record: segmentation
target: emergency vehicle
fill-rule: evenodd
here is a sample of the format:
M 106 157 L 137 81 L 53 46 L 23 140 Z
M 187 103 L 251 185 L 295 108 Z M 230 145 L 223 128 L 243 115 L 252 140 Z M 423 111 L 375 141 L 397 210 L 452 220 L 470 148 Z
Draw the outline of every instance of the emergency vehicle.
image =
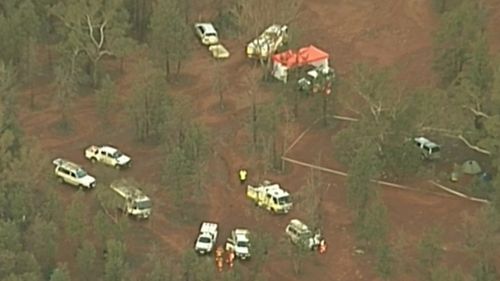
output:
M 254 201 L 256 205 L 265 208 L 270 211 L 274 213 L 281 214 L 287 214 L 291 209 L 293 204 L 289 192 L 281 188 L 281 186 L 266 179 L 263 183 L 257 186 L 248 185 L 246 193 L 247 197 Z

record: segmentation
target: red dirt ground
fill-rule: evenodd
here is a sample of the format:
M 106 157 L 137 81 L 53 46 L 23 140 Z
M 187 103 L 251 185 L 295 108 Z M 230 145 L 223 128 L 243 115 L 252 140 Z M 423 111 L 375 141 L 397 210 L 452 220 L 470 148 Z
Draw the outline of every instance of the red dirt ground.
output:
M 119 173 L 156 185 L 155 190 L 150 190 L 155 204 L 154 216 L 146 223 L 131 222 L 131 232 L 128 236 L 128 249 L 133 257 L 132 268 L 138 276 L 145 261 L 145 252 L 155 245 L 173 256 L 190 250 L 197 231 L 198 223 L 186 226 L 174 223 L 168 197 L 159 184 L 161 169 L 161 148 L 140 144 L 133 140 L 133 131 L 123 111 L 119 107 L 130 93 L 132 59 L 126 61 L 126 73 L 118 81 L 118 98 L 110 129 L 102 129 L 94 109 L 95 95 L 79 96 L 72 111 L 74 132 L 63 137 L 54 130 L 58 117 L 57 109 L 51 99 L 51 86 L 40 84 L 36 90 L 38 111 L 30 111 L 27 107 L 27 97 L 21 98 L 20 121 L 27 135 L 36 137 L 51 157 L 63 157 L 82 163 L 98 176 L 103 175 L 102 167 L 88 165 L 83 156 L 83 150 L 88 144 L 112 143 L 134 157 L 134 168 Z M 429 6 L 429 1 L 417 0 L 310 0 L 305 3 L 297 24 L 304 27 L 302 42 L 315 44 L 331 53 L 332 63 L 340 74 L 347 74 L 355 62 L 370 62 L 387 66 L 397 66 L 401 71 L 401 77 L 411 84 L 420 85 L 432 80 L 430 68 L 431 50 L 431 33 L 437 24 Z M 233 56 L 222 64 L 225 77 L 230 83 L 230 88 L 225 95 L 227 110 L 221 113 L 217 109 L 218 97 L 211 93 L 210 72 L 213 66 L 209 53 L 200 46 L 186 63 L 183 73 L 187 82 L 172 87 L 171 93 L 175 95 L 190 95 L 193 99 L 197 118 L 216 132 L 216 143 L 209 161 L 210 176 L 205 183 L 205 219 L 221 222 L 221 240 L 225 237 L 233 227 L 242 226 L 268 231 L 277 241 L 283 234 L 284 227 L 291 217 L 302 217 L 301 210 L 295 209 L 287 216 L 272 216 L 261 210 L 256 210 L 245 198 L 243 189 L 236 180 L 236 170 L 244 165 L 250 169 L 250 181 L 258 180 L 264 177 L 259 168 L 253 166 L 245 151 L 249 141 L 242 126 L 247 115 L 250 102 L 245 90 L 245 77 L 252 67 L 243 55 L 244 42 L 226 41 Z M 370 255 L 360 256 L 354 254 L 355 242 L 352 235 L 352 216 L 346 204 L 345 179 L 325 173 L 322 178 L 331 186 L 322 199 L 323 230 L 330 247 L 327 254 L 305 261 L 302 275 L 294 276 L 291 262 L 276 250 L 270 252 L 274 260 L 263 267 L 270 281 L 279 280 L 377 280 L 372 264 L 374 260 Z M 463 213 L 477 211 L 479 204 L 455 198 L 384 188 L 383 199 L 389 211 L 392 238 L 403 232 L 408 243 L 415 242 L 426 228 L 437 225 L 444 230 L 446 257 L 450 265 L 463 264 L 463 238 L 459 229 Z M 321 152 L 322 165 L 334 168 L 343 168 L 333 158 L 331 135 L 314 128 L 288 155 L 293 158 L 313 163 Z M 289 172 L 285 175 L 266 175 L 274 180 L 278 180 L 293 193 L 301 189 L 306 180 L 309 169 L 288 164 Z M 497 26 L 500 22 L 500 9 L 495 8 L 490 26 Z M 415 270 L 399 275 L 398 280 L 415 280 Z M 61 187 L 60 196 L 67 203 L 72 193 Z M 265 100 L 270 94 L 263 90 L 258 93 L 259 100 Z M 70 260 L 72 253 L 61 252 L 61 259 Z M 96 207 L 93 196 L 87 196 L 89 205 Z M 498 36 L 493 36 L 493 46 L 500 46 Z M 305 128 L 310 124 L 297 124 L 297 130 Z M 421 182 L 404 183 L 419 186 Z M 499 31 L 492 27 L 492 33 Z

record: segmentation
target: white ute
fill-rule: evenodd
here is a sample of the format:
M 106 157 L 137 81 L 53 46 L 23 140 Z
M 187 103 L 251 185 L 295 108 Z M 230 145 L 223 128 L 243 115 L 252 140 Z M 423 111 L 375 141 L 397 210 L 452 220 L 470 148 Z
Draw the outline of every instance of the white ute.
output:
M 216 242 L 218 234 L 218 224 L 210 222 L 203 222 L 201 225 L 199 234 L 196 240 L 194 248 L 196 252 L 203 255 L 210 253 L 214 249 Z
M 59 158 L 52 161 L 55 166 L 54 172 L 58 179 L 63 183 L 67 183 L 75 186 L 87 188 L 87 189 L 94 188 L 96 184 L 96 179 L 92 176 L 87 173 L 82 167 L 70 161 Z
M 118 169 L 125 167 L 131 167 L 131 158 L 127 155 L 124 154 L 116 148 L 108 145 L 98 146 L 92 145 L 85 149 L 85 157 L 94 163 L 96 162 L 100 162 L 110 166 L 112 166 Z
M 110 188 L 119 196 L 117 202 L 121 202 L 116 206 L 124 212 L 137 218 L 148 219 L 151 215 L 152 203 L 149 197 L 144 194 L 140 188 L 139 188 L 133 183 L 124 179 L 119 179 L 121 180 L 116 180 L 111 183 Z
M 236 256 L 242 260 L 245 260 L 251 257 L 250 250 L 250 245 L 249 232 L 247 229 L 237 228 L 232 231 L 229 238 L 227 240 L 225 247 L 226 251 L 233 250 Z

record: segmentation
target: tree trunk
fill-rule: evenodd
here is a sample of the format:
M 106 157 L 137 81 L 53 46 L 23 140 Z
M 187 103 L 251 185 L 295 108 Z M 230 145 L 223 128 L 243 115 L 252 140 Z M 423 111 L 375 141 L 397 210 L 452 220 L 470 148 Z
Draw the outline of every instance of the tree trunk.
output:
M 324 126 L 326 126 L 328 125 L 327 112 L 327 108 L 328 96 L 323 94 L 322 114 L 323 122 Z
M 179 75 L 181 68 L 181 62 L 179 59 L 177 62 L 176 74 Z
M 33 87 L 33 74 L 31 58 L 32 58 L 31 49 L 31 38 L 28 38 L 27 47 L 27 52 L 26 69 L 30 94 L 30 108 L 32 111 L 35 107 L 35 103 Z
M 165 66 L 166 76 L 167 80 L 170 75 L 170 62 L 168 56 L 165 61 Z
M 123 74 L 124 72 L 124 57 L 121 57 L 120 60 L 120 73 Z
M 93 60 L 92 67 L 92 85 L 94 89 L 97 88 L 98 84 L 99 84 L 97 72 L 98 60 Z
M 222 90 L 219 90 L 219 106 L 221 111 L 225 110 L 224 109 L 224 103 L 223 96 L 224 94 Z
M 258 145 L 257 144 L 257 110 L 255 101 L 255 97 L 253 97 L 252 102 L 252 131 L 253 136 L 252 137 L 254 146 Z

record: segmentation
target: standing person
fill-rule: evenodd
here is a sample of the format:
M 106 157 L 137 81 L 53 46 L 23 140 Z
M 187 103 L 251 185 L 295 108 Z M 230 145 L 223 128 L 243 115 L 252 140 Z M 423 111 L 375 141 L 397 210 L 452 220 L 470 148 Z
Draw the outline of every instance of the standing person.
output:
M 229 249 L 226 261 L 229 267 L 232 268 L 234 264 L 235 255 L 233 249 Z
M 240 182 L 241 186 L 242 185 L 246 182 L 247 176 L 248 173 L 246 169 L 240 169 L 238 173 L 239 178 Z
M 216 249 L 215 254 L 215 259 L 217 270 L 220 272 L 222 272 L 223 268 L 223 261 L 224 263 L 223 256 L 224 251 L 221 245 Z

